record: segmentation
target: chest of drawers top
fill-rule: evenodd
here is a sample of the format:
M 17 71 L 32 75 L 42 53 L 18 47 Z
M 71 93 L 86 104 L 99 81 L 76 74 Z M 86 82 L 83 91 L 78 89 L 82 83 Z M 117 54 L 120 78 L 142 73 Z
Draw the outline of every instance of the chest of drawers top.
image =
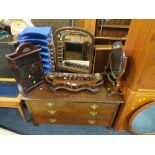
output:
M 59 90 L 55 92 L 51 92 L 46 84 L 43 84 L 42 86 L 36 89 L 32 92 L 27 97 L 23 97 L 25 101 L 26 100 L 46 100 L 59 101 L 76 102 L 99 102 L 114 103 L 118 104 L 119 103 L 125 103 L 120 95 L 116 95 L 108 96 L 106 93 L 106 88 L 105 90 L 104 86 L 101 86 L 98 93 L 95 93 L 95 94 L 88 91 L 74 92 L 67 91 L 63 90 Z

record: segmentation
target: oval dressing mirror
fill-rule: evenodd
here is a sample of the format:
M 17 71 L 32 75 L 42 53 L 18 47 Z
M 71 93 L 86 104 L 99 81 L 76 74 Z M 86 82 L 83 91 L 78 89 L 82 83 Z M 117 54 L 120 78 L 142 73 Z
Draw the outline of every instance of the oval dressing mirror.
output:
M 94 47 L 94 39 L 93 35 L 89 32 L 88 31 L 76 28 L 69 27 L 65 27 L 65 28 L 58 29 L 55 33 L 54 37 L 56 56 L 56 71 L 63 72 L 83 73 L 91 73 L 92 71 L 92 62 Z
M 151 102 L 143 106 L 136 111 L 131 117 L 129 121 L 129 123 L 130 131 L 135 134 L 155 134 L 155 101 L 154 101 L 152 102 Z
M 117 41 L 116 43 L 115 41 L 112 47 L 112 49 L 110 55 L 110 65 L 111 73 L 114 79 L 118 79 L 120 75 L 121 75 L 124 70 L 122 69 L 124 69 L 124 65 L 126 62 L 126 58 L 125 53 L 123 49 L 123 46 L 121 42 Z
M 114 93 L 122 94 L 121 93 L 119 90 L 120 84 L 120 80 L 122 77 L 125 71 L 127 63 L 127 59 L 129 59 L 125 56 L 125 52 L 124 52 L 122 43 L 119 41 L 115 41 L 112 47 L 111 53 L 110 51 L 108 62 L 106 67 L 105 68 L 104 74 L 106 75 L 107 79 L 110 83 L 111 85 L 112 83 L 112 90 L 110 85 L 109 87 L 108 85 L 108 94 L 110 95 Z

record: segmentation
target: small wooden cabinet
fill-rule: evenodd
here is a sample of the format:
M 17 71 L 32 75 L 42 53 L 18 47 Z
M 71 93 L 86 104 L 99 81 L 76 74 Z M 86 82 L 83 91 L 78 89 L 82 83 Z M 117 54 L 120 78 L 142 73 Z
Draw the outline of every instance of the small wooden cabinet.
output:
M 86 91 L 76 92 L 71 92 L 63 90 L 60 90 L 56 92 L 50 92 L 46 84 L 43 84 L 40 88 L 36 88 L 31 94 L 26 97 L 25 96 L 26 103 L 31 115 L 34 124 L 65 124 L 86 125 L 95 125 L 111 127 L 113 124 L 114 119 L 118 109 L 118 106 L 122 103 L 123 103 L 122 97 L 117 95 L 111 96 L 107 96 L 106 93 L 105 89 L 102 85 L 99 92 L 99 93 L 94 94 L 90 92 Z

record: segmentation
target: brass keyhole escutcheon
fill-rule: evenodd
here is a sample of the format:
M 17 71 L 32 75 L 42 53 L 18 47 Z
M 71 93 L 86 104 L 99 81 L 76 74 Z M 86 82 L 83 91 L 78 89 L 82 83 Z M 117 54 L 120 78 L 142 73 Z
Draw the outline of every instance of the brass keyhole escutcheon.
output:
M 51 108 L 53 105 L 54 107 L 54 103 L 50 102 L 46 103 L 47 106 Z
M 93 105 L 89 105 L 91 108 L 95 110 L 95 109 L 99 108 L 99 106 L 94 104 Z
M 53 123 L 56 122 L 56 119 L 49 118 L 49 122 Z
M 88 120 L 89 124 L 93 125 L 93 124 L 97 122 L 94 120 Z
M 56 113 L 56 111 L 52 110 L 47 111 L 52 115 Z
M 99 112 L 92 111 L 88 113 L 92 116 L 96 116 L 98 113 Z

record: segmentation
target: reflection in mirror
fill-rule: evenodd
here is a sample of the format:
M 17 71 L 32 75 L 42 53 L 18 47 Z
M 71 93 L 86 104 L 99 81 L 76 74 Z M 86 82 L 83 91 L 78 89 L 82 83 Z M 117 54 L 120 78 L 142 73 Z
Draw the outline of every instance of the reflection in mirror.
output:
M 130 130 L 132 132 L 136 134 L 155 134 L 155 102 L 150 102 L 152 103 L 149 103 L 143 106 L 132 115 L 129 122 Z
M 55 45 L 56 55 L 57 60 L 56 67 L 57 71 L 71 72 L 78 73 L 91 73 L 92 67 L 92 58 L 94 47 L 94 39 L 93 35 L 89 32 L 85 30 L 69 27 L 65 27 L 67 28 L 62 28 L 56 31 L 55 35 L 54 36 Z

